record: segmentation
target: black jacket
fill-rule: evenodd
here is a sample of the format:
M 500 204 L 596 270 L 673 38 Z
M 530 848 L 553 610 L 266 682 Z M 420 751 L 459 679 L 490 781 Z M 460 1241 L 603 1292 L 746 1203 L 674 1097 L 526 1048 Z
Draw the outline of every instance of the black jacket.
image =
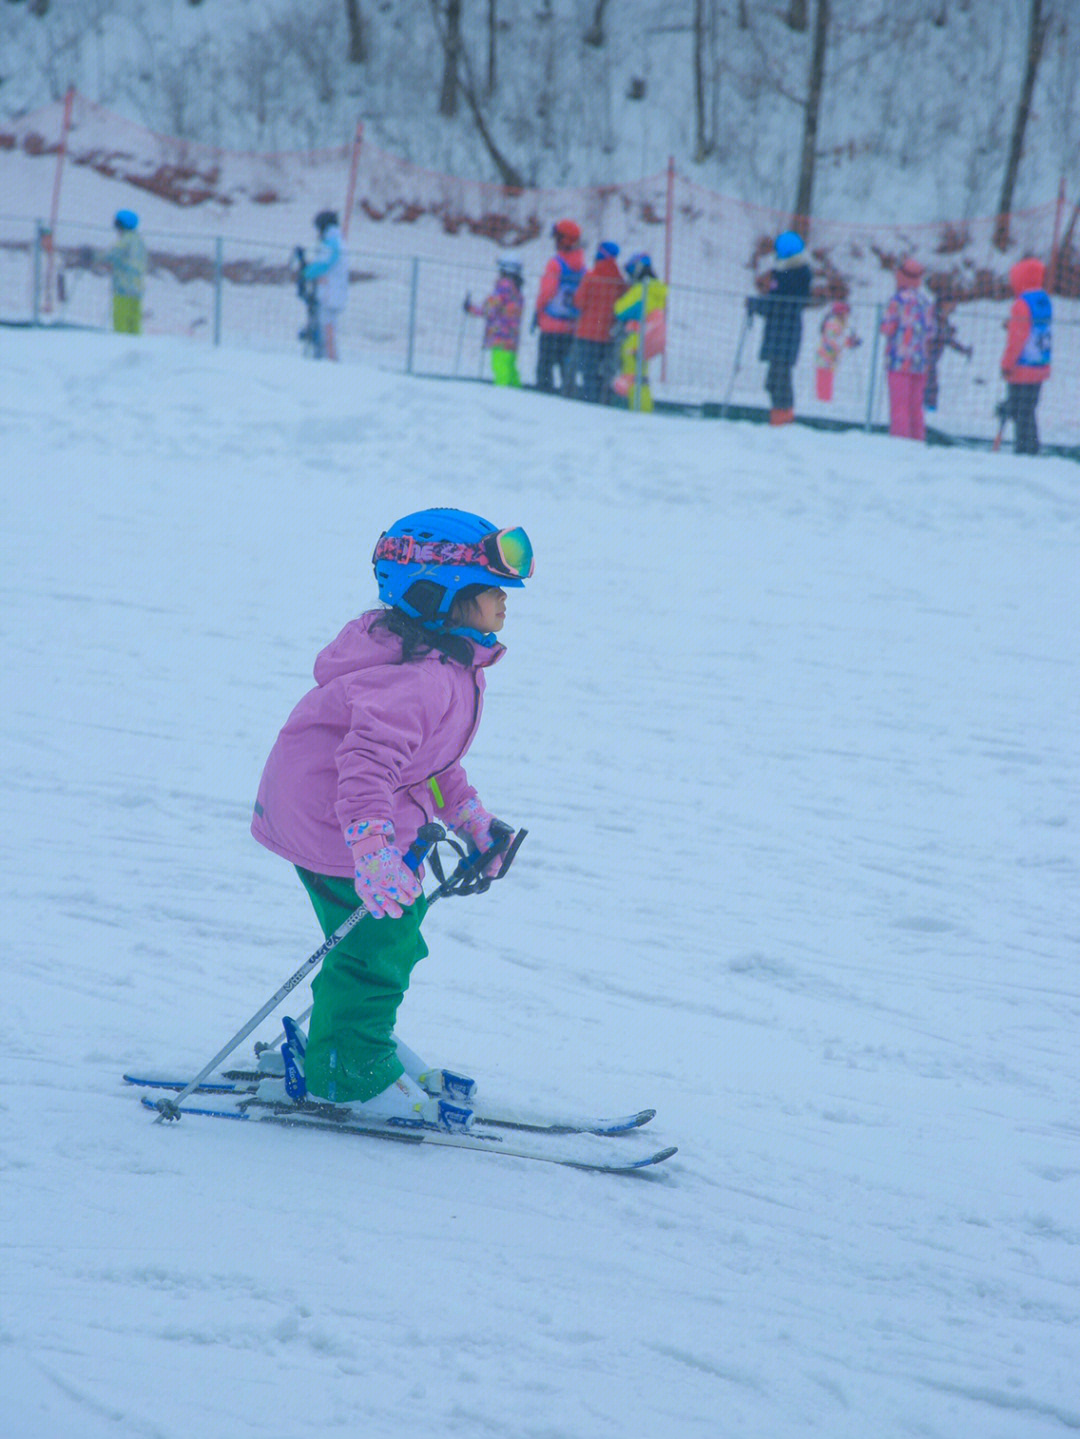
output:
M 748 315 L 764 315 L 764 329 L 759 358 L 767 362 L 777 362 L 793 365 L 797 358 L 802 340 L 802 310 L 809 303 L 812 277 L 811 266 L 804 252 L 785 261 L 778 261 L 771 273 L 769 291 L 764 295 L 750 297 L 747 302 Z

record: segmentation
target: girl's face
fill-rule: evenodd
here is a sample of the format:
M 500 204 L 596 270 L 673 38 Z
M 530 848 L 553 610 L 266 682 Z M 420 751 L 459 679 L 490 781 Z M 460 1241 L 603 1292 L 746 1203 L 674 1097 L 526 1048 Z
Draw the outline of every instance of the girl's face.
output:
M 483 590 L 461 607 L 460 623 L 483 633 L 497 633 L 502 629 L 505 621 L 506 591 L 498 587 L 491 587 Z

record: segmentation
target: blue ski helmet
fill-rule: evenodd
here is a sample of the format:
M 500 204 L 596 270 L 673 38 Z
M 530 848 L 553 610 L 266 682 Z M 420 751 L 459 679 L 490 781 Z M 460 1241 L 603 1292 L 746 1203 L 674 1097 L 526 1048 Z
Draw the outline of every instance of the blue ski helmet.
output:
M 630 279 L 638 279 L 648 275 L 654 275 L 651 258 L 647 253 L 639 252 L 632 255 L 626 263 L 626 273 Z
M 444 623 L 457 595 L 468 586 L 511 588 L 523 587 L 525 578 L 532 574 L 532 547 L 523 529 L 503 530 L 477 514 L 449 508 L 432 508 L 403 517 L 381 535 L 372 560 L 381 601 L 435 627 Z
M 114 218 L 114 227 L 124 230 L 135 230 L 139 222 L 138 214 L 128 209 L 120 209 L 116 214 Z
M 803 238 L 791 229 L 778 235 L 775 240 L 774 245 L 775 253 L 779 259 L 789 259 L 803 252 L 805 248 Z

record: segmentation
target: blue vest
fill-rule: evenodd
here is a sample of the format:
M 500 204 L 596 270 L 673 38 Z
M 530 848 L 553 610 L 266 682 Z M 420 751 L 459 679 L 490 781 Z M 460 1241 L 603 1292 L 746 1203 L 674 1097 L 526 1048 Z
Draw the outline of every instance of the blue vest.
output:
M 578 318 L 579 312 L 574 302 L 576 290 L 583 276 L 584 271 L 571 268 L 562 257 L 556 255 L 561 271 L 559 286 L 553 298 L 545 307 L 545 312 L 548 316 L 561 320 L 572 320 Z
M 1048 294 L 1041 290 L 1032 290 L 1023 293 L 1021 297 L 1027 305 L 1031 314 L 1031 329 L 1018 359 L 1018 364 L 1027 367 L 1049 366 L 1051 362 L 1051 324 L 1052 306 Z

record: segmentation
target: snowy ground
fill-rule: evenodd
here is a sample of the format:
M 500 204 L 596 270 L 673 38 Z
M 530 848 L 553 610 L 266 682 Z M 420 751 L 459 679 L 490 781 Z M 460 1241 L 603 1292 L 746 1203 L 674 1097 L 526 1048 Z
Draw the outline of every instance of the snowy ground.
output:
M 602 412 L 540 397 L 150 338 L 7 332 L 0 354 L 5 466 L 2 886 L 9 999 L 3 1050 L 4 1277 L 0 1348 L 6 1432 L 24 1439 L 301 1439 L 338 1433 L 380 1439 L 716 1438 L 1043 1439 L 1080 1429 L 1080 1021 L 1077 713 L 1079 470 L 1067 461 L 934 450 L 887 439 Z M 484 898 L 437 907 L 400 1031 L 421 1052 L 471 1069 L 491 1096 L 531 1092 L 600 1110 L 656 1104 L 655 1138 L 680 1150 L 656 1179 L 611 1178 L 505 1159 L 191 1120 L 156 1126 L 119 1079 L 124 1068 L 168 1065 L 193 1074 L 314 948 L 319 936 L 295 876 L 248 837 L 248 815 L 265 752 L 308 680 L 315 650 L 374 598 L 368 558 L 381 527 L 412 507 L 454 503 L 530 529 L 539 555 L 536 579 L 511 601 L 507 644 L 468 769 L 494 811 L 531 830 L 511 878 Z

